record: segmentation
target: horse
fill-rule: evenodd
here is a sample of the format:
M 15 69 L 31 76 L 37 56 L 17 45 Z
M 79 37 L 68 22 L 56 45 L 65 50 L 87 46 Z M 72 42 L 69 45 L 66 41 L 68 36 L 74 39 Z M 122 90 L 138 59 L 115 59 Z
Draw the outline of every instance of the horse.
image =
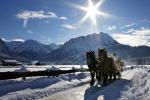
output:
M 116 72 L 115 72 L 119 79 L 121 77 L 121 73 L 123 70 L 124 63 L 123 62 L 119 57 L 115 62 L 115 66 Z
M 91 52 L 86 52 L 87 58 L 87 63 L 91 76 L 91 78 L 90 85 L 93 86 L 95 82 L 95 79 L 94 79 L 96 71 L 96 67 L 97 61 L 96 62 L 95 52 L 93 51 L 89 51 Z
M 102 81 L 102 85 L 106 85 L 107 83 L 109 72 L 108 73 L 109 69 L 108 62 L 107 51 L 104 49 L 99 49 L 98 47 L 98 58 L 97 69 L 97 73 L 96 74 L 98 82 Z
M 122 68 L 124 64 L 123 63 L 121 60 L 121 59 L 116 60 L 115 61 L 113 57 L 108 57 L 107 52 L 104 47 L 104 49 L 99 49 L 98 47 L 98 58 L 96 58 L 95 53 L 94 51 L 86 52 L 87 58 L 87 64 L 91 75 L 91 79 L 90 84 L 91 86 L 94 85 L 95 81 L 95 76 L 96 74 L 96 78 L 99 83 L 101 83 L 101 85 L 107 85 L 108 81 L 111 81 L 112 80 L 112 76 L 115 81 L 117 76 L 120 78 L 121 76 L 121 71 L 124 69 Z

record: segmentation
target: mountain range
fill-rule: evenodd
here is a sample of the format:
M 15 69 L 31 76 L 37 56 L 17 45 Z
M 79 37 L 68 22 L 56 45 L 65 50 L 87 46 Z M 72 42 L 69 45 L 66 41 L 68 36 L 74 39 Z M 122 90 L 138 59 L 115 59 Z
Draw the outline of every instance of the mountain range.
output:
M 48 45 L 37 42 L 39 41 L 31 40 L 27 40 L 24 42 L 15 41 L 7 42 L 0 40 L 0 58 L 2 59 L 6 57 L 4 56 L 8 56 L 6 58 L 12 57 L 17 59 L 18 61 L 21 57 L 22 59 L 26 59 L 29 61 L 38 60 L 51 63 L 60 64 L 78 64 L 85 63 L 86 61 L 86 57 L 85 52 L 88 51 L 92 50 L 97 51 L 98 48 L 106 48 L 109 53 L 116 53 L 118 57 L 122 57 L 120 58 L 125 59 L 136 57 L 145 57 L 150 56 L 150 47 L 146 46 L 130 47 L 132 46 L 124 45 L 119 43 L 115 40 L 109 35 L 105 33 L 101 32 L 98 34 L 96 34 L 96 33 L 85 36 L 83 36 L 71 39 L 64 43 L 63 45 L 51 44 Z
M 49 53 L 58 48 L 59 48 L 60 45 L 55 44 L 53 43 L 48 45 L 40 43 L 40 42 L 33 40 L 27 40 L 23 42 L 21 41 L 15 41 L 7 42 L 6 44 L 11 50 L 12 51 L 19 56 L 25 58 L 32 60 L 42 60 L 43 56 L 44 56 Z

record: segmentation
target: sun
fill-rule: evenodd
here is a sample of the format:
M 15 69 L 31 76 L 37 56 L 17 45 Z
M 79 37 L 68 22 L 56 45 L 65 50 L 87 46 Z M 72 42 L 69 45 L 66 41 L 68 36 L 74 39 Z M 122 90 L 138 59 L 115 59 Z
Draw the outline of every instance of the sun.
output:
M 96 27 L 97 23 L 96 24 L 97 21 L 97 16 L 100 16 L 105 17 L 107 14 L 99 10 L 99 8 L 103 3 L 105 0 L 101 0 L 97 3 L 95 4 L 90 0 L 88 0 L 88 6 L 87 7 L 81 6 L 78 5 L 77 7 L 86 12 L 86 15 L 81 19 L 80 24 L 84 23 L 89 17 L 91 21 Z

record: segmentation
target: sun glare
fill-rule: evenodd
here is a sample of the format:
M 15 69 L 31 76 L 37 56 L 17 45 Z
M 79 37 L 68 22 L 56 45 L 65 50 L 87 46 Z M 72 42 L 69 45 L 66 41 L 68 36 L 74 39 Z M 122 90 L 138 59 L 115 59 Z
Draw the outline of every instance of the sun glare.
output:
M 78 8 L 86 12 L 86 15 L 81 19 L 80 24 L 84 23 L 89 17 L 90 19 L 95 26 L 97 25 L 96 21 L 97 23 L 96 17 L 98 16 L 102 16 L 103 17 L 107 16 L 107 14 L 99 10 L 99 8 L 103 3 L 105 0 L 101 0 L 97 3 L 95 4 L 91 1 L 93 0 L 88 0 L 88 6 L 87 7 L 76 5 L 77 7 Z

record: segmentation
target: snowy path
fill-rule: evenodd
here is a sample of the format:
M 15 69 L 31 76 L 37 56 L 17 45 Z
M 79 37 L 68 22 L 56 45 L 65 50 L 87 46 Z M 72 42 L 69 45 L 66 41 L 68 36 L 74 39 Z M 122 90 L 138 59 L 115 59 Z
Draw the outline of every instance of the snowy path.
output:
M 48 97 L 44 98 L 44 100 L 150 100 L 150 85 L 150 73 L 143 69 L 132 69 L 134 70 L 129 70 L 122 73 L 122 79 L 114 82 L 106 87 L 102 88 L 94 87 L 89 87 L 89 85 L 84 85 L 80 87 L 75 88 L 61 92 L 55 94 Z

